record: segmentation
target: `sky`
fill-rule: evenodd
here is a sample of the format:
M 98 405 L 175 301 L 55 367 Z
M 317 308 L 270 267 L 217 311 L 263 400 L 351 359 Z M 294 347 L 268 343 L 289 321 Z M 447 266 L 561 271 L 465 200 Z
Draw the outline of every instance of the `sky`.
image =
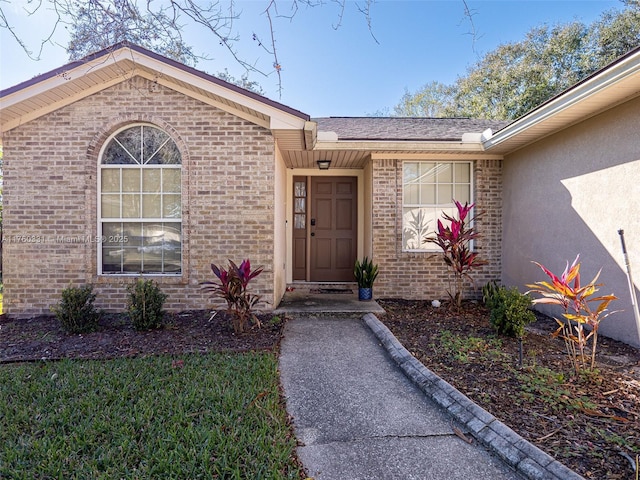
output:
M 537 26 L 562 24 L 577 20 L 589 25 L 605 11 L 623 6 L 618 0 L 569 0 L 563 1 L 535 0 L 467 1 L 473 25 L 465 14 L 465 3 L 461 0 L 432 1 L 428 0 L 388 0 L 375 2 L 371 9 L 371 31 L 357 7 L 365 2 L 347 1 L 340 26 L 340 6 L 332 0 L 325 0 L 322 6 L 299 9 L 293 19 L 283 17 L 273 18 L 277 53 L 281 65 L 282 89 L 278 88 L 277 76 L 273 72 L 272 59 L 252 38 L 255 32 L 262 40 L 269 40 L 269 23 L 263 12 L 268 1 L 235 0 L 241 16 L 233 24 L 240 38 L 236 45 L 240 56 L 269 74 L 250 73 L 249 78 L 258 82 L 267 97 L 315 117 L 332 116 L 365 116 L 378 112 L 391 111 L 407 89 L 412 92 L 433 81 L 451 84 L 484 55 L 502 44 L 521 41 L 530 29 Z M 31 60 L 5 28 L 0 30 L 0 90 L 4 89 L 68 63 L 65 47 L 68 41 L 68 32 L 62 27 L 44 47 L 39 61 Z M 13 0 L 7 4 L 0 4 L 7 18 L 29 49 L 37 52 L 41 41 L 51 29 L 53 16 L 48 0 L 44 0 L 44 7 L 31 16 L 26 13 L 31 4 L 26 0 Z M 196 68 L 214 75 L 227 69 L 230 74 L 240 78 L 244 70 L 210 34 L 188 27 L 185 38 L 195 51 L 210 58 L 198 62 Z M 288 14 L 290 2 L 279 0 L 280 14 Z

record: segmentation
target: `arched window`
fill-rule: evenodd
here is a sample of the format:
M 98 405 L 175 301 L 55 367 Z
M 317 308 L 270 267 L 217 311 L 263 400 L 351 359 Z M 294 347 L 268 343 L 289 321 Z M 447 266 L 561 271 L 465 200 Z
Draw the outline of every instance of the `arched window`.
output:
M 168 134 L 154 126 L 146 124 L 139 124 L 117 131 L 105 144 L 100 157 L 99 180 L 99 225 L 101 240 L 99 251 L 99 274 L 180 274 L 182 270 L 181 239 L 181 155 L 175 143 Z

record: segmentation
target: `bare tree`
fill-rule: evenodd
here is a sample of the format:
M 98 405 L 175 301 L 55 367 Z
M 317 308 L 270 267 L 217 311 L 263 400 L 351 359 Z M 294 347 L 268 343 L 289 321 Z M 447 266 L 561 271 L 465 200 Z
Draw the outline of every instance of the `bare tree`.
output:
M 129 41 L 186 64 L 195 65 L 199 59 L 209 59 L 203 55 L 196 53 L 185 39 L 185 30 L 196 28 L 203 30 L 231 54 L 235 61 L 244 67 L 246 72 L 254 72 L 265 76 L 278 75 L 278 88 L 282 88 L 282 64 L 277 53 L 274 20 L 278 18 L 293 19 L 303 7 L 321 7 L 332 4 L 338 7 L 338 20 L 334 28 L 340 28 L 348 0 L 264 0 L 264 9 L 258 22 L 266 22 L 269 34 L 264 40 L 254 31 L 249 35 L 243 31 L 239 31 L 236 22 L 242 13 L 241 5 L 231 0 L 28 0 L 23 7 L 27 15 L 33 15 L 44 8 L 53 13 L 51 27 L 41 35 L 37 51 L 30 50 L 25 41 L 18 33 L 6 12 L 5 0 L 0 0 L 0 28 L 6 28 L 29 57 L 35 60 L 39 59 L 46 44 L 51 43 L 58 28 L 67 28 L 72 38 L 66 47 L 71 59 L 78 59 L 122 41 Z M 247 59 L 240 54 L 237 47 L 241 38 L 251 38 L 270 57 L 270 63 L 266 65 Z M 353 5 L 364 18 L 374 39 L 372 24 L 372 7 L 376 0 L 363 0 Z

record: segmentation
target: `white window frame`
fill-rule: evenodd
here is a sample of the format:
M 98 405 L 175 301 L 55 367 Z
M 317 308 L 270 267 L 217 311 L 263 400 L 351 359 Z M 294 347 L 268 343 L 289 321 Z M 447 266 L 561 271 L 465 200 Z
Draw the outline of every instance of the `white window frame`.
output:
M 407 242 L 405 236 L 405 216 L 408 209 L 418 209 L 433 210 L 429 218 L 428 227 L 422 235 L 422 238 L 435 235 L 437 226 L 437 218 L 445 222 L 441 212 L 445 212 L 457 219 L 457 210 L 453 200 L 461 201 L 455 195 L 455 185 L 469 185 L 469 203 L 473 203 L 474 193 L 474 161 L 468 161 L 424 160 L 406 160 L 402 162 L 402 189 L 401 212 L 401 248 L 402 252 L 441 252 L 440 248 L 436 245 L 432 243 L 426 243 L 427 247 L 419 248 L 406 248 Z M 452 165 L 452 180 L 450 183 L 455 196 L 447 202 L 449 203 L 405 203 L 405 192 L 407 185 L 405 178 L 405 168 L 411 164 L 435 164 L 437 169 L 439 165 Z M 469 171 L 469 182 L 457 182 L 455 176 L 455 164 L 464 164 L 468 165 Z M 435 198 L 437 202 L 438 198 L 438 185 L 450 182 L 436 182 L 434 184 L 436 189 Z M 470 219 L 474 215 L 472 210 Z
M 153 277 L 178 277 L 183 275 L 184 260 L 183 255 L 182 210 L 183 193 L 182 188 L 182 158 L 179 164 L 102 164 L 103 156 L 108 146 L 117 135 L 126 130 L 136 127 L 149 127 L 166 132 L 158 126 L 150 123 L 137 122 L 128 124 L 112 133 L 102 145 L 98 157 L 97 194 L 97 236 L 96 240 L 97 246 L 97 265 L 98 275 L 110 277 L 117 276 L 133 276 L 137 277 L 141 275 Z M 162 224 L 173 223 L 179 225 L 180 235 L 180 260 L 179 271 L 163 272 L 104 272 L 103 267 L 103 244 L 105 240 L 103 229 L 104 223 L 137 223 L 141 225 L 158 223 Z M 128 169 L 137 169 L 141 171 L 140 180 L 142 184 L 142 172 L 146 169 L 159 169 L 162 173 L 164 169 L 180 170 L 180 217 L 157 217 L 153 218 L 133 217 L 102 217 L 102 171 L 108 169 L 120 169 L 120 171 Z M 120 195 L 122 195 L 122 177 L 120 177 Z M 175 142 L 169 134 L 169 141 Z M 140 194 L 144 195 L 141 184 Z M 161 191 L 160 198 L 162 203 L 163 196 Z M 122 215 L 122 204 L 120 216 Z M 161 215 L 163 209 L 161 204 Z M 142 210 L 142 203 L 139 208 Z

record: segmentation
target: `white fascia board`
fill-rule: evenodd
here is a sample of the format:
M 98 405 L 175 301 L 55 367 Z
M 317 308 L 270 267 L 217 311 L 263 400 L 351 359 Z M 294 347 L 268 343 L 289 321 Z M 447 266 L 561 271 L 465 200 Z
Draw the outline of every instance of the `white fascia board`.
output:
M 448 160 L 469 161 L 478 159 L 489 160 L 502 160 L 504 156 L 495 154 L 490 154 L 479 152 L 470 152 L 450 153 L 446 152 L 440 153 L 413 153 L 391 152 L 375 152 L 371 154 L 371 159 L 376 160 L 432 160 L 441 161 Z
M 336 132 L 332 131 L 318 131 L 317 137 L 319 142 L 338 142 L 339 138 Z
M 280 129 L 280 130 L 289 129 L 303 130 L 306 120 L 283 111 L 275 107 L 246 96 L 239 92 L 229 89 L 173 66 L 149 57 L 141 53 L 127 49 L 122 49 L 120 54 L 140 65 L 158 72 L 159 77 L 165 75 L 174 78 L 221 97 L 267 116 L 271 119 L 269 128 L 273 130 Z
M 0 99 L 0 109 L 8 108 L 16 104 L 52 90 L 72 80 L 80 78 L 91 72 L 126 61 L 134 62 L 133 68 L 122 69 L 122 75 L 110 82 L 102 83 L 95 88 L 84 90 L 82 95 L 93 93 L 137 74 L 150 79 L 149 75 L 142 74 L 142 69 L 136 71 L 136 65 L 150 69 L 158 73 L 158 78 L 150 78 L 175 89 L 175 84 L 171 85 L 171 81 L 160 81 L 163 76 L 179 80 L 224 98 L 269 117 L 269 125 L 264 125 L 264 121 L 260 121 L 256 118 L 252 118 L 245 112 L 240 117 L 272 129 L 303 130 L 305 126 L 306 120 L 222 86 L 211 82 L 176 67 L 152 58 L 129 48 L 123 47 L 104 56 L 85 62 L 75 67 L 21 89 Z M 218 102 L 218 107 L 236 115 L 242 110 Z M 193 92 L 182 89 L 181 93 L 203 100 Z
M 405 141 L 322 141 L 319 138 L 313 150 L 359 150 L 382 151 L 406 151 L 417 152 L 421 151 L 428 152 L 447 151 L 476 152 L 480 153 L 484 152 L 483 144 L 479 142 L 463 142 L 457 141 L 455 142 Z
M 313 121 L 306 121 L 304 129 L 304 136 L 305 150 L 312 150 L 316 143 L 320 132 L 318 132 L 317 127 L 317 122 Z
M 614 65 L 581 84 L 576 86 L 516 121 L 483 142 L 484 148 L 488 150 L 495 146 L 516 136 L 524 131 L 549 119 L 563 112 L 588 98 L 640 73 L 640 52 Z
M 275 130 L 291 129 L 296 130 L 304 130 L 307 121 L 301 118 L 293 116 L 281 111 L 278 111 L 270 106 L 269 111 L 260 111 L 270 117 L 270 129 Z
M 482 133 L 473 132 L 475 133 L 468 132 L 470 133 L 464 133 L 462 136 L 462 142 L 465 143 L 481 143 L 482 139 Z
M 104 66 L 111 65 L 112 61 L 101 57 L 81 64 L 72 69 L 61 72 L 53 76 L 16 91 L 0 99 L 0 110 L 9 107 L 31 98 L 48 92 L 71 81 L 82 77 L 93 71 L 99 70 Z M 117 83 L 123 79 L 120 78 L 116 81 L 110 84 Z M 134 72 L 132 70 L 129 76 L 132 76 Z

